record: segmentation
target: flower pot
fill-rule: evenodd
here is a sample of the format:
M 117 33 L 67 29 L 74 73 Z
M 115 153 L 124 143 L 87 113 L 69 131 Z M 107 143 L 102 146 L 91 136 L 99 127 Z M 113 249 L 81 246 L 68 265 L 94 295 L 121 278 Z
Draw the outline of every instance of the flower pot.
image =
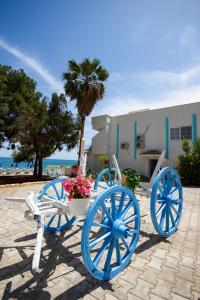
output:
M 79 216 L 84 215 L 86 214 L 89 207 L 90 202 L 90 198 L 74 198 L 70 201 L 69 202 L 69 208 L 72 215 L 74 215 Z

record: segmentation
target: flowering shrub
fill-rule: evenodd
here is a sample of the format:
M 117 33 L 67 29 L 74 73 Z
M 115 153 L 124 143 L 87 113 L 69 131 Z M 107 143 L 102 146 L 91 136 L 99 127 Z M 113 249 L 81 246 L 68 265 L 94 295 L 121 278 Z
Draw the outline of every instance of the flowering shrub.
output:
M 92 188 L 92 184 L 93 180 L 94 179 L 80 176 L 77 176 L 77 177 L 63 181 L 63 185 L 65 190 L 68 194 L 68 199 L 71 200 L 74 198 L 86 198 L 90 197 L 90 195 Z
M 72 172 L 75 177 L 78 175 L 81 175 L 81 167 L 79 165 L 76 165 L 72 166 Z

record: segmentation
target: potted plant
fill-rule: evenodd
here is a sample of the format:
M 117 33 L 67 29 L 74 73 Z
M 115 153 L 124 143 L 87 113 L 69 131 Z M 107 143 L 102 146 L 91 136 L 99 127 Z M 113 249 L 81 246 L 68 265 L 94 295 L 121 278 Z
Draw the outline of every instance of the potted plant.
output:
M 139 187 L 140 180 L 141 182 L 141 177 L 139 173 L 134 169 L 130 168 L 129 168 L 122 170 L 122 185 L 127 186 L 128 186 L 133 192 L 138 185 Z
M 93 178 L 84 177 L 80 175 L 78 175 L 74 178 L 68 179 L 69 180 L 64 180 L 63 183 L 64 188 L 67 193 L 69 202 L 69 207 L 70 211 L 72 214 L 77 216 L 84 215 L 87 211 L 89 207 L 90 198 L 91 194 Z
M 100 160 L 102 164 L 104 169 L 109 167 L 109 159 L 108 155 L 104 155 L 106 154 L 99 156 L 99 160 Z

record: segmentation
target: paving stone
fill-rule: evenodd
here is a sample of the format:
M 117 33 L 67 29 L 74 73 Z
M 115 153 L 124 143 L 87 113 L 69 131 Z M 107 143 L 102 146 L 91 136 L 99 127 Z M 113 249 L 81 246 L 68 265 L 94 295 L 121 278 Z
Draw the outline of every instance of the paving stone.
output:
M 162 279 L 158 279 L 157 283 L 156 288 L 151 290 L 151 292 L 159 296 L 165 298 L 163 299 L 168 299 L 170 298 L 170 294 L 172 287 L 175 284 L 173 283 Z
M 40 190 L 40 185 L 27 185 L 26 187 L 18 186 L 10 188 L 1 188 L 0 203 L 0 208 L 2 212 L 0 226 L 1 245 L 0 254 L 0 298 L 15 299 L 64 299 L 75 300 L 79 299 L 98 300 L 117 299 L 121 300 L 162 299 L 193 299 L 197 300 L 200 295 L 200 217 L 200 189 L 184 188 L 185 204 L 183 210 L 183 215 L 179 229 L 174 235 L 166 239 L 160 238 L 153 228 L 149 214 L 149 203 L 144 198 L 139 202 L 143 217 L 141 224 L 141 232 L 135 255 L 126 269 L 116 277 L 108 282 L 100 282 L 89 274 L 82 262 L 80 243 L 83 220 L 79 219 L 72 228 L 61 235 L 46 235 L 43 241 L 42 257 L 38 276 L 33 275 L 30 270 L 35 243 L 36 224 L 23 218 L 25 205 L 17 205 L 8 210 L 8 203 L 3 200 L 5 195 L 24 196 L 28 190 Z
M 171 293 L 170 295 L 170 299 L 173 300 L 181 300 L 188 299 L 190 298 L 186 298 L 177 294 Z
M 172 288 L 172 292 L 174 292 L 174 293 L 187 298 L 190 298 L 191 292 L 192 283 L 191 282 L 178 277 L 176 277 L 176 283 L 175 287 Z
M 143 280 L 139 279 L 138 278 L 136 286 L 131 290 L 130 289 L 130 293 L 139 297 L 146 300 L 147 299 L 148 299 L 151 289 L 155 286 L 154 285 L 147 282 Z
M 158 278 L 161 279 L 166 280 L 173 283 L 175 280 L 175 276 L 177 272 L 177 271 L 171 268 L 164 266 L 162 266 L 162 271 L 159 273 Z
M 158 270 L 161 270 L 161 265 L 163 261 L 160 257 L 158 257 L 152 256 L 150 263 L 147 264 L 148 266 L 154 268 Z
M 166 259 L 163 263 L 164 266 L 169 267 L 175 269 L 177 269 L 177 267 L 179 260 L 177 258 L 173 257 L 167 255 L 166 258 Z
M 146 266 L 143 273 L 141 274 L 139 278 L 141 278 L 141 279 L 153 284 L 156 284 L 158 275 L 159 275 L 160 271 L 155 269 L 156 268 L 152 268 L 148 266 Z
M 177 276 L 182 278 L 186 280 L 188 280 L 192 282 L 193 282 L 193 271 L 192 269 L 187 267 L 181 266 L 180 268 L 179 266 L 179 271 L 177 272 Z
M 168 250 L 160 249 L 156 249 L 154 253 L 153 254 L 153 255 L 161 258 L 165 258 L 167 251 Z

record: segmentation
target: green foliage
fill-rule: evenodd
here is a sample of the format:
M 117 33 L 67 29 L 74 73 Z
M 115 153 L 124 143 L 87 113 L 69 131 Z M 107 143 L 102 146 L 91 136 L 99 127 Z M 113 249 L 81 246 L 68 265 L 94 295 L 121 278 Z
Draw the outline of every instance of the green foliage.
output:
M 90 60 L 87 58 L 80 63 L 78 63 L 74 60 L 68 60 L 68 71 L 63 74 L 63 78 L 65 82 L 64 87 L 66 95 L 69 97 L 70 101 L 75 101 L 77 110 L 80 117 L 80 129 L 81 131 L 80 136 L 80 140 L 79 157 L 78 164 L 80 163 L 81 147 L 81 142 L 84 135 L 85 118 L 90 115 L 96 103 L 103 98 L 105 92 L 105 88 L 103 82 L 107 79 L 109 75 L 106 69 L 101 66 L 101 62 L 97 59 Z
M 109 159 L 108 155 L 102 155 L 97 158 L 103 163 L 106 161 L 110 160 Z
M 140 174 L 134 169 L 130 168 L 129 168 L 122 170 L 122 176 L 125 175 L 126 183 L 127 187 L 128 186 L 133 192 L 138 185 L 139 187 L 139 184 L 141 180 Z
M 184 154 L 178 156 L 178 163 L 177 168 L 182 180 L 185 185 L 200 186 L 200 139 L 198 139 L 196 143 L 191 148 L 187 140 L 183 141 L 182 150 L 183 148 Z
M 23 110 L 25 105 L 26 107 L 34 98 L 38 98 L 42 95 L 36 91 L 36 82 L 34 81 L 25 74 L 23 70 L 14 70 L 8 66 L 0 65 L 0 145 L 1 147 L 4 141 L 14 139 L 18 129 L 16 121 L 19 116 Z
M 4 141 L 9 141 L 12 146 L 17 145 L 13 154 L 15 161 L 31 160 L 35 159 L 35 166 L 34 175 L 42 176 L 42 159 L 51 155 L 57 150 L 60 151 L 65 148 L 65 149 L 70 150 L 76 146 L 78 138 L 79 124 L 79 119 L 74 117 L 71 112 L 67 110 L 66 106 L 67 102 L 64 95 L 52 94 L 51 99 L 42 96 L 42 94 L 36 91 L 36 83 L 25 74 L 22 70 L 16 71 L 9 67 L 0 65 L 0 140 L 1 146 Z

